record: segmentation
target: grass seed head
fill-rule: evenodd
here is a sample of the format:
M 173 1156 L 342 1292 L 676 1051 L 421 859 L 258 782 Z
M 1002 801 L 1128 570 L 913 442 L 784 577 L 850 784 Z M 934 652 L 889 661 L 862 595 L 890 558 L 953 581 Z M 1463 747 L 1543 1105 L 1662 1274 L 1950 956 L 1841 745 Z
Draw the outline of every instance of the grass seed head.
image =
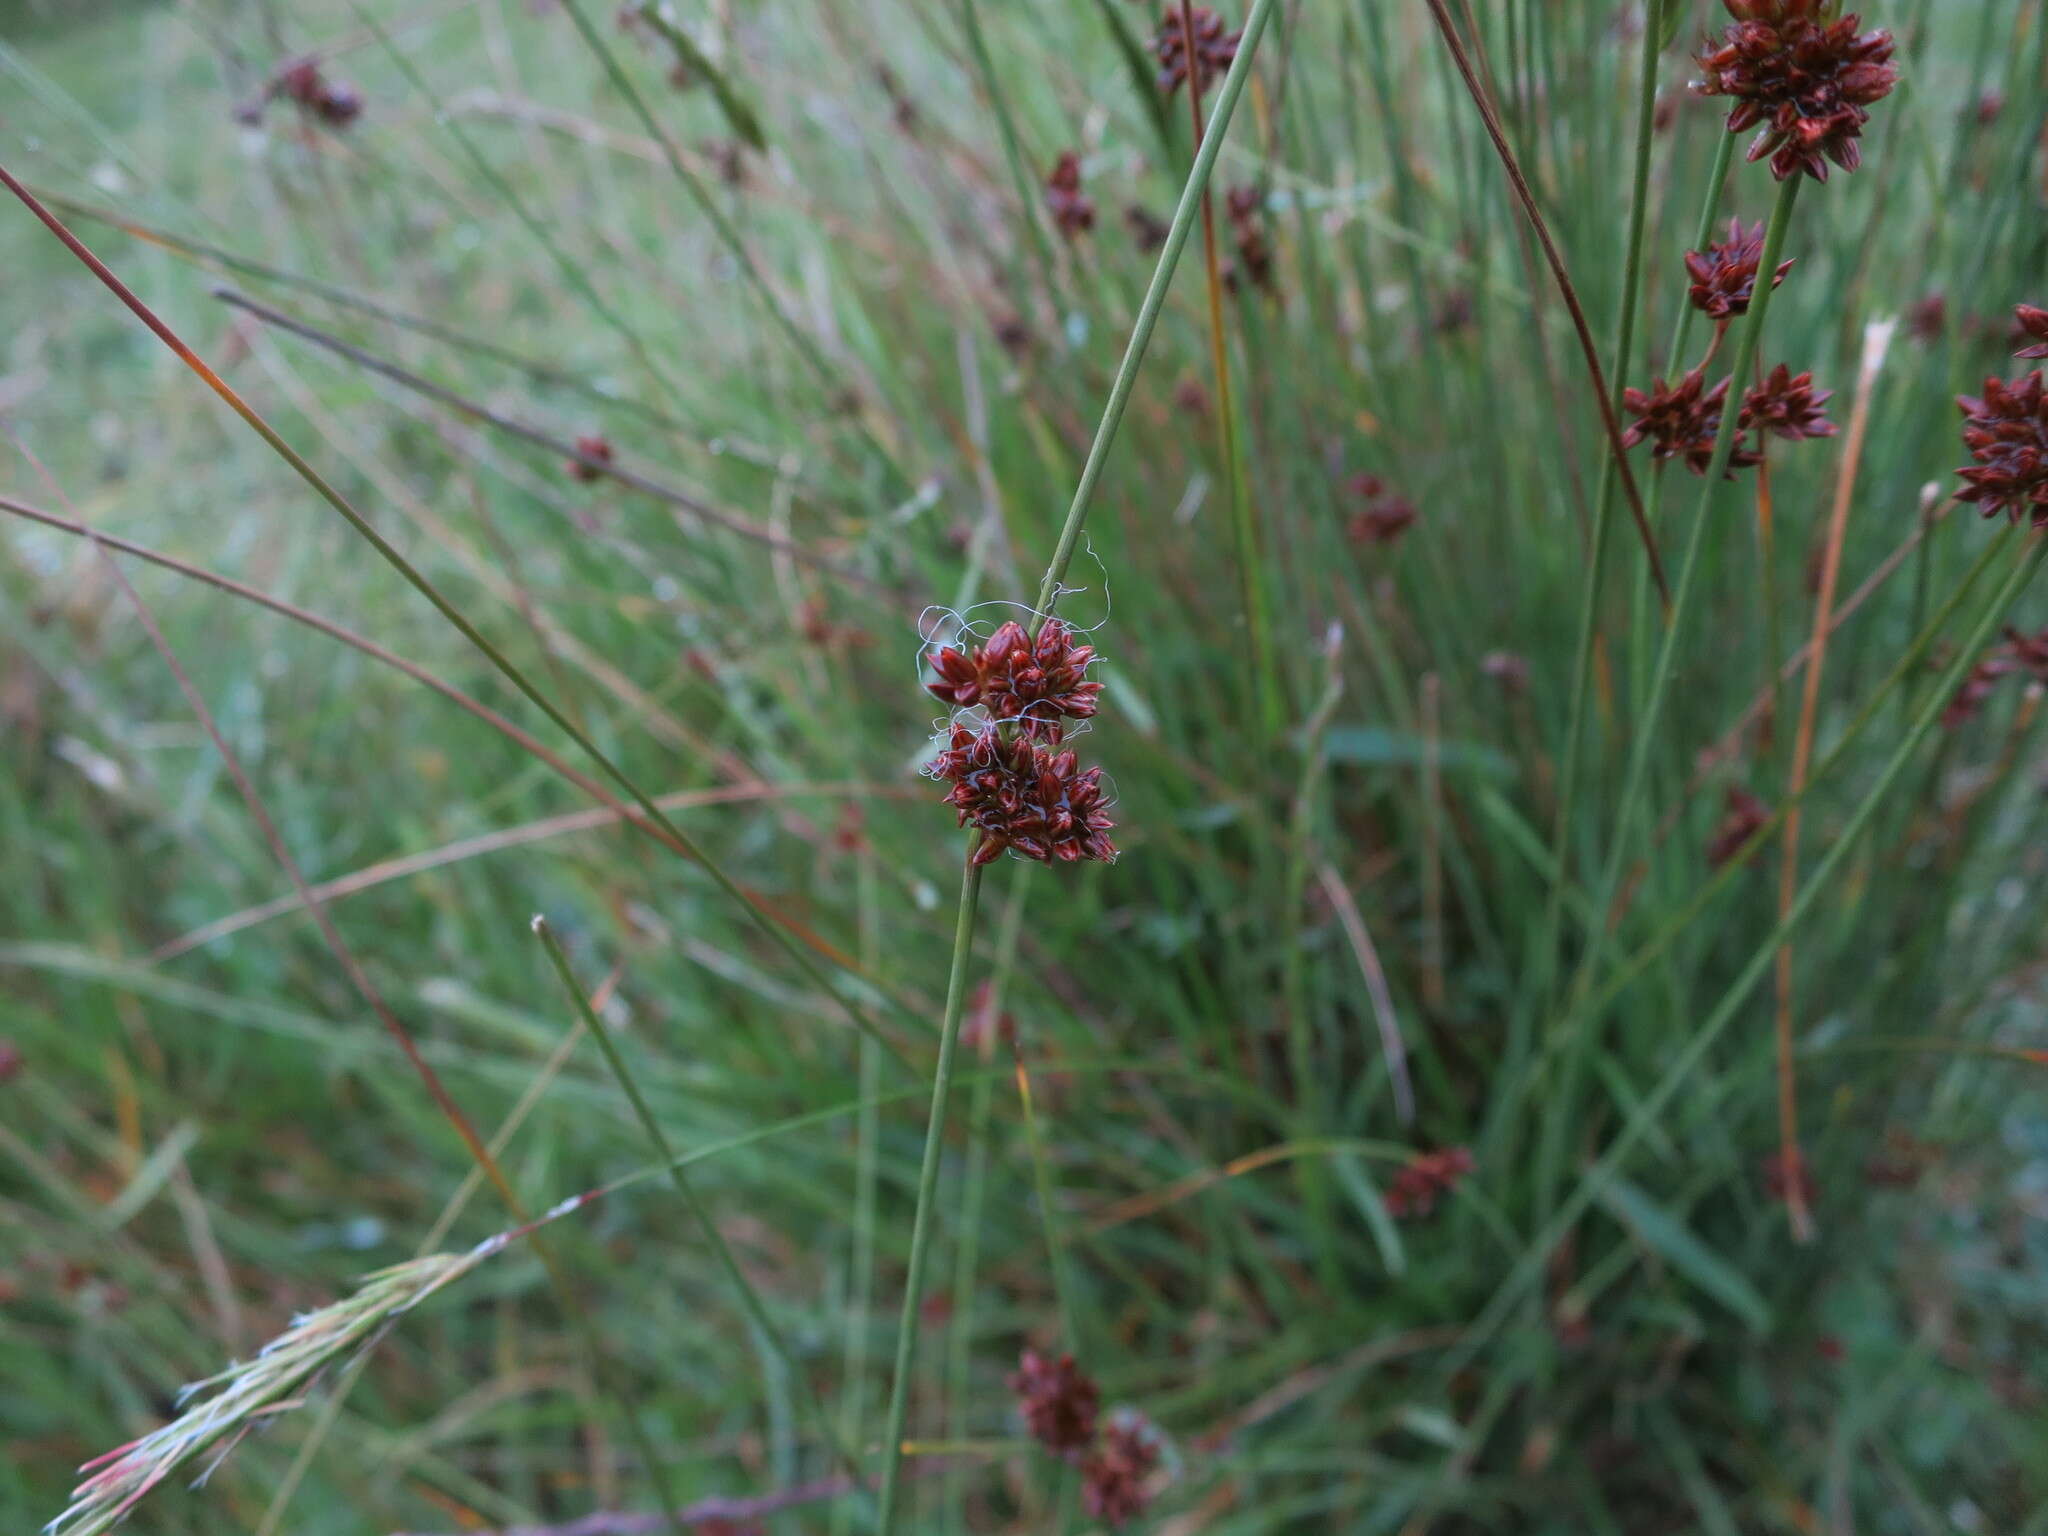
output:
M 1745 228 L 1740 219 L 1731 219 L 1727 239 L 1710 243 L 1704 251 L 1688 252 L 1683 260 L 1691 282 L 1688 298 L 1698 311 L 1722 323 L 1747 313 L 1761 262 L 1766 230 L 1761 221 Z M 1795 262 L 1787 259 L 1777 267 L 1772 288 L 1779 286 Z
M 1829 162 L 1851 173 L 1861 164 L 1859 138 L 1873 104 L 1891 92 L 1900 77 L 1891 60 L 1894 44 L 1889 31 L 1858 32 L 1860 17 L 1854 14 L 1826 20 L 1827 0 L 1723 0 L 1734 21 L 1698 58 L 1704 76 L 1694 87 L 1702 95 L 1735 98 L 1726 127 L 1733 134 L 1761 125 L 1747 155 L 1752 162 L 1768 158 L 1773 174 L 1781 181 L 1802 173 L 1824 183 L 1830 175 Z
M 1833 391 L 1814 389 L 1810 371 L 1794 376 L 1782 362 L 1760 383 L 1746 392 L 1741 409 L 1740 424 L 1763 435 L 1773 435 L 1793 441 L 1836 436 L 1837 426 L 1827 418 L 1825 408 Z
M 1094 1380 L 1078 1368 L 1071 1353 L 1053 1358 L 1027 1348 L 1020 1357 L 1018 1370 L 1007 1379 L 1032 1437 L 1053 1454 L 1072 1460 L 1077 1460 L 1095 1438 L 1100 1406 L 1100 1391 Z
M 2042 371 L 2037 370 L 2024 378 L 2007 381 L 1987 379 L 1983 397 L 1957 397 L 1965 419 L 1963 440 L 1976 463 L 1956 471 L 1966 484 L 1957 499 L 1977 505 L 1986 518 L 2004 511 L 2015 525 L 2027 516 L 2036 527 L 2048 526 L 2048 394 Z
M 1082 1466 L 1084 1504 L 1089 1515 L 1116 1529 L 1143 1513 L 1154 1495 L 1149 1482 L 1162 1457 L 1157 1433 L 1148 1422 L 1134 1412 L 1120 1411 L 1109 1423 Z

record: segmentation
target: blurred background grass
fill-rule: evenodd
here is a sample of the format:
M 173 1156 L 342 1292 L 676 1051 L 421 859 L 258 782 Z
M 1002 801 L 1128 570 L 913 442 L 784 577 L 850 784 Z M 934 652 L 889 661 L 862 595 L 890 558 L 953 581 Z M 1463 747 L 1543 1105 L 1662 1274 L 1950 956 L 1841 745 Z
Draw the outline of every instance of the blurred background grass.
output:
M 1565 322 L 1420 6 L 1284 6 L 1218 171 L 1257 192 L 1278 273 L 1229 301 L 1236 383 L 1283 679 L 1284 730 L 1257 725 L 1225 500 L 1201 275 L 1189 249 L 1091 525 L 1066 612 L 1097 634 L 1110 691 L 1086 750 L 1109 767 L 1126 857 L 1110 868 L 997 869 L 976 973 L 997 978 L 1039 1098 L 1059 1270 L 1005 1051 L 962 1088 L 912 1435 L 953 1445 L 918 1483 L 914 1529 L 1050 1530 L 1074 1519 L 1070 1490 L 1020 1443 L 1003 1378 L 1022 1344 L 1063 1338 L 1055 1276 L 1071 1288 L 1067 1344 L 1177 1447 L 1153 1528 L 1210 1531 L 1977 1531 L 2048 1529 L 2038 736 L 2015 686 L 1914 772 L 1800 938 L 1799 1044 L 1820 1241 L 1798 1246 L 1766 1184 L 1775 1139 L 1768 998 L 1712 1051 L 1503 1325 L 1472 1327 L 1538 1237 L 1561 1188 L 1541 1165 L 1545 1125 L 1563 1124 L 1568 1183 L 1641 1101 L 1769 929 L 1774 859 L 1743 874 L 1603 1019 L 1590 1081 L 1517 1049 L 1599 462 L 1596 420 Z M 684 17 L 762 116 L 767 152 L 741 151 L 710 90 L 671 86 L 665 46 L 588 8 L 827 372 L 822 379 L 555 5 L 192 0 L 158 6 L 0 7 L 0 143 L 82 235 L 645 784 L 712 802 L 677 812 L 718 859 L 935 1019 L 960 845 L 915 775 L 936 710 L 913 665 L 925 606 L 1028 601 L 1152 261 L 1125 211 L 1168 214 L 1186 170 L 1185 99 L 1149 109 L 1104 13 L 1148 38 L 1146 7 L 983 4 L 995 94 L 979 82 L 956 3 L 719 4 Z M 18 1525 L 61 1509 L 71 1467 L 169 1411 L 170 1394 L 273 1335 L 295 1312 L 408 1255 L 464 1180 L 467 1164 L 301 914 L 152 958 L 190 932 L 290 892 L 170 675 L 88 546 L 10 525 L 0 566 L 0 1506 Z M 548 912 L 593 986 L 618 967 L 606 1012 L 679 1144 L 705 1147 L 837 1111 L 719 1154 L 693 1170 L 806 1372 L 867 1442 L 875 1435 L 922 1126 L 919 1086 L 813 992 L 696 870 L 615 827 L 451 858 L 347 897 L 336 920 L 487 1131 L 546 1083 L 506 1155 L 535 1208 L 645 1159 L 621 1100 L 588 1047 L 549 1073 L 573 1017 L 526 929 Z M 1876 112 L 1866 171 L 1808 191 L 1765 359 L 1813 368 L 1845 417 L 1865 326 L 1903 317 L 1872 396 L 1844 588 L 1885 560 L 1959 459 L 1951 395 L 2011 370 L 2005 318 L 2043 301 L 2043 6 L 2034 0 L 1865 7 L 1905 37 L 1906 85 Z M 108 531 L 230 573 L 415 659 L 543 733 L 478 659 L 21 210 L 0 213 L 0 416 L 77 507 Z M 305 1462 L 318 1409 L 252 1437 L 202 1491 L 167 1486 L 135 1517 L 149 1531 L 464 1529 L 653 1505 L 614 1403 L 597 1389 L 538 1267 L 522 1252 L 444 1294 L 388 1335 Z M 361 655 L 155 568 L 131 571 L 310 878 L 319 881 L 580 810 L 587 802 L 486 728 Z M 647 1415 L 679 1497 L 762 1492 L 829 1470 L 780 1363 L 752 1334 L 667 1189 L 648 1181 L 555 1228 L 608 1351 Z M 1615 931 L 1630 952 L 1685 905 L 1730 781 L 1774 799 L 1784 770 L 1766 739 L 1699 763 L 1764 684 L 1763 592 L 1802 641 L 1838 445 L 1773 455 L 1780 531 L 1766 582 L 1745 491 L 1715 515 L 1646 818 L 1663 828 Z M 1639 6 L 1474 5 L 1518 147 L 1602 334 L 1620 282 Z M 468 419 L 222 305 L 222 280 L 555 436 L 602 432 L 634 468 L 862 573 L 861 585 L 785 559 Z M 1680 300 L 1720 114 L 1683 94 L 1688 48 L 1721 9 L 1683 6 L 1660 76 L 1643 334 L 1649 375 Z M 1824 749 L 1993 530 L 1944 522 L 1852 620 L 1829 654 Z M 1588 881 L 1615 833 L 1608 816 L 1656 636 L 1632 538 L 1616 543 L 1591 791 L 1569 826 Z M 1470 1144 L 1479 1170 L 1431 1219 L 1394 1228 L 1377 1192 L 1407 1149 Z M 431 320 L 533 361 L 543 373 L 133 234 L 163 232 Z M 316 51 L 367 103 L 342 133 L 260 101 L 276 68 Z M 1387 970 L 1419 1111 L 1397 1114 L 1348 906 Z M 1099 211 L 1070 245 L 1035 208 L 1038 179 L 1076 148 Z M 1347 538 L 1369 471 L 1420 509 L 1397 545 Z M 1862 744 L 1809 811 L 1823 851 L 1890 742 Z M 1761 169 L 1737 167 L 1723 214 L 1768 210 Z M 450 1245 L 507 1224 L 488 1193 L 457 1216 Z M 1231 1161 L 1307 1138 L 1329 1147 L 1217 1179 Z M 807 1508 L 776 1531 L 862 1529 L 862 1515 Z M 25 456 L 0 481 L 22 501 L 57 503 Z M 1020 201 L 996 105 L 1013 115 L 1034 202 Z M 1682 537 L 1693 484 L 1664 507 L 1667 558 Z M 1312 1032 L 1313 1074 L 1289 1066 L 1289 1022 Z M 1345 687 L 1325 731 L 1308 728 L 1333 670 Z

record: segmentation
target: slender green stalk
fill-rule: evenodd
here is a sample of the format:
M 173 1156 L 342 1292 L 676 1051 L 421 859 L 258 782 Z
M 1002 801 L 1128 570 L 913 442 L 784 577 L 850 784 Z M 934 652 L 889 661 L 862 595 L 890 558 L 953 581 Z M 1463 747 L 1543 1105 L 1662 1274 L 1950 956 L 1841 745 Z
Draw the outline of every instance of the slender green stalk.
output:
M 1041 281 L 1049 302 L 1057 302 L 1059 296 L 1051 247 L 1044 231 L 1042 201 L 1030 175 L 1008 99 L 989 55 L 979 16 L 979 0 L 959 0 L 963 33 L 992 110 L 1024 222 L 1030 238 Z
M 1529 1001 L 1538 1017 L 1547 1009 L 1561 929 L 1564 892 L 1572 865 L 1569 848 L 1570 830 L 1576 816 L 1588 701 L 1591 693 L 1594 653 L 1607 558 L 1612 539 L 1616 463 L 1611 455 L 1603 458 L 1596 498 L 1592 545 L 1580 606 L 1572 689 L 1550 847 L 1554 870 L 1539 937 Z M 1630 209 L 1624 249 L 1624 279 L 1617 305 L 1611 379 L 1614 406 L 1618 410 L 1630 368 L 1641 282 L 1655 104 L 1657 27 L 1646 18 L 1639 69 L 1635 150 Z
M 656 1157 L 667 1167 L 672 1182 L 699 1231 L 713 1251 L 746 1316 L 799 1385 L 799 1395 L 817 1431 L 858 1485 L 861 1481 L 860 1463 L 832 1422 L 800 1361 L 793 1354 L 752 1283 L 747 1279 L 713 1217 L 692 1184 L 607 1027 L 591 1007 L 552 928 L 543 916 L 535 915 L 531 926 L 590 1035 L 595 1039 L 611 1073 L 626 1096 Z
M 1871 691 L 1861 709 L 1797 796 L 1788 797 L 1753 835 L 1745 849 L 1761 848 L 1795 808 L 1803 804 L 1842 761 L 1895 693 L 1911 697 L 1911 686 L 1932 646 L 1978 582 L 2005 548 L 2012 532 L 2008 530 L 1991 540 L 1931 619 L 1877 687 Z M 1658 932 L 1623 963 L 1580 1009 L 1580 1028 L 1592 1027 L 1609 1006 L 1694 924 L 1712 900 L 1740 877 L 1746 858 L 1739 856 L 1730 858 Z
M 862 1105 L 856 1120 L 854 1242 L 842 1372 L 842 1437 L 857 1445 L 867 1416 L 869 1352 L 874 1310 L 875 1262 L 880 1157 L 879 1054 L 873 1041 L 863 1038 L 859 1047 L 858 1090 Z M 860 929 L 860 959 L 871 972 L 878 967 L 881 949 L 880 896 L 876 854 L 872 846 L 863 846 L 857 855 L 856 890 Z M 831 1530 L 838 1536 L 851 1524 L 852 1507 L 841 1502 L 833 1508 Z M 978 1083 L 977 1091 L 986 1094 L 987 1087 Z
M 878 1041 L 908 1066 L 908 1058 L 900 1044 L 883 1034 L 864 1009 L 841 996 L 806 952 L 692 839 L 682 832 L 646 791 L 624 773 L 567 714 L 548 697 L 326 479 L 63 224 L 6 168 L 0 165 L 0 179 L 103 284 L 246 423 L 320 497 L 507 679 L 560 729 L 678 845 L 820 989 L 843 1009 L 856 1027 Z
M 1275 669 L 1261 545 L 1247 479 L 1234 395 L 1223 300 L 1223 284 L 1211 188 L 1204 186 L 1201 198 L 1204 268 L 1212 374 L 1216 391 L 1216 423 L 1238 566 L 1253 683 L 1263 725 L 1268 737 L 1279 732 L 1281 711 L 1280 690 Z M 1201 115 L 1202 71 L 1191 64 L 1186 79 L 1194 143 L 1198 154 L 1205 137 Z M 1178 19 L 1187 60 L 1198 59 L 1192 0 L 1180 0 Z
M 1257 45 L 1278 0 L 1256 0 L 1247 19 L 1235 58 L 1220 87 L 1205 131 L 1116 374 L 1054 551 L 1034 604 L 1040 622 L 1053 611 L 1114 440 L 1128 406 L 1142 360 L 1153 334 L 1175 268 L 1201 206 L 1202 194 L 1208 184 L 1230 122 L 1249 76 Z
M 1688 612 L 1695 592 L 1715 495 L 1728 468 L 1739 431 L 1739 412 L 1735 407 L 1732 399 L 1722 414 L 1712 456 L 1700 492 L 1673 601 L 1642 718 L 1634 722 L 1633 746 L 1612 818 L 1609 851 L 1593 903 L 1597 923 L 1604 924 L 1618 888 L 1637 803 L 1643 789 Z M 1771 304 L 1773 289 L 1767 278 L 1760 278 L 1739 336 L 1731 373 L 1737 381 L 1748 376 Z M 1793 208 L 1803 178 L 1795 177 L 1782 182 L 1766 233 L 1760 273 L 1774 272 L 1783 250 Z M 1575 996 L 1587 985 L 1599 954 L 1598 943 L 1589 946 L 1574 986 Z
M 1055 1189 L 1028 1071 L 1020 1044 L 1013 1046 L 1013 1066 L 1021 1117 L 1024 1124 L 1049 1271 L 1067 1350 L 1080 1353 L 1083 1347 L 1067 1261 L 1068 1245 L 1060 1221 Z
M 985 866 L 975 861 L 972 850 L 980 843 L 977 835 L 963 871 L 946 1001 L 926 1132 L 897 1339 L 891 1393 L 886 1416 L 878 1526 L 881 1536 L 889 1536 L 895 1527 L 905 1424 L 915 1355 L 924 1278 L 935 1221 L 935 1193 L 953 1074 L 953 1062 L 965 1003 L 975 915 Z
M 1511 1310 L 1524 1290 L 1540 1277 L 1553 1249 L 1619 1172 L 1626 1159 L 1733 1020 L 1741 1015 L 1751 993 L 1773 965 L 1776 953 L 1815 906 L 1936 723 L 1940 712 L 2007 610 L 2038 571 L 2048 547 L 2038 532 L 1978 617 L 1872 786 L 1835 836 L 1795 900 L 1753 952 L 1740 973 L 1654 1087 L 1634 1107 L 1616 1137 L 1531 1244 L 1442 1368 L 1448 1375 L 1469 1362 Z
M 625 345 L 636 362 L 660 386 L 677 412 L 684 409 L 683 398 L 675 382 L 653 357 L 641 335 L 605 300 L 581 265 L 565 251 L 544 222 L 537 217 L 436 94 L 425 76 L 358 0 L 348 0 L 354 14 L 372 34 L 412 86 L 429 102 L 435 121 L 442 125 L 464 152 L 469 161 L 547 255 L 565 282 Z
M 988 1136 L 997 1076 L 989 1068 L 1000 1029 L 991 1026 L 981 1041 L 981 1072 L 976 1075 L 969 1111 L 968 1161 L 963 1182 L 960 1234 L 955 1256 L 947 1376 L 949 1436 L 958 1442 L 969 1439 L 969 1404 L 979 1248 L 987 1184 Z M 1034 865 L 1018 861 L 998 932 L 996 957 L 990 976 L 987 1006 L 990 1025 L 999 1025 L 1021 933 L 1025 901 Z M 947 1467 L 942 1505 L 954 1530 L 963 1530 L 964 1465 L 956 1460 Z

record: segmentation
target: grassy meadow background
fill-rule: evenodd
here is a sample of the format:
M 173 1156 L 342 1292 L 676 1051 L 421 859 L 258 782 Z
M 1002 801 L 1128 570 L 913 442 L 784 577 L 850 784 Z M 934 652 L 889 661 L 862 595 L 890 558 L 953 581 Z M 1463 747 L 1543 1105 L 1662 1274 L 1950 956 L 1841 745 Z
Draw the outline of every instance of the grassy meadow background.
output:
M 1102 652 L 1103 711 L 1076 745 L 1115 782 L 1118 863 L 989 870 L 917 1327 L 904 1531 L 1084 1531 L 1074 1475 L 1026 1439 L 1005 1380 L 1024 1346 L 1069 1351 L 1167 1445 L 1142 1531 L 2014 1535 L 2048 1531 L 2048 960 L 2037 686 L 2013 678 L 1963 727 L 1918 729 L 1992 584 L 1944 606 L 2005 526 L 1954 508 L 1958 394 L 2012 374 L 2011 307 L 2048 301 L 2048 8 L 2038 0 L 1869 0 L 1864 23 L 1897 31 L 1903 84 L 1872 111 L 1862 170 L 1800 193 L 1758 360 L 1810 370 L 1866 432 L 1771 449 L 1767 542 L 1752 470 L 1723 488 L 1631 455 L 1668 569 L 1707 517 L 1663 707 L 1652 707 L 1663 627 L 1632 520 L 1614 497 L 1577 783 L 1560 793 L 1605 445 L 1569 317 L 1424 3 L 1279 0 L 1213 175 L 1241 494 L 1224 448 L 1201 231 L 1187 242 L 1060 607 Z M 796 968 L 706 871 L 632 831 L 503 734 L 358 649 L 177 572 L 116 555 L 309 881 L 334 883 L 333 922 L 535 1211 L 654 1158 L 528 923 L 544 913 L 784 1345 L 775 1349 L 666 1180 L 647 1177 L 548 1228 L 577 1312 L 521 1243 L 399 1319 L 370 1354 L 252 1432 L 199 1490 L 178 1471 L 132 1517 L 146 1532 L 451 1532 L 578 1520 L 800 1488 L 834 1473 L 810 1401 L 865 1455 L 883 1439 L 964 841 L 919 768 L 943 709 L 921 688 L 920 641 L 949 612 L 989 624 L 1029 608 L 1067 508 L 1193 152 L 1186 97 L 1142 88 L 1118 39 L 1150 40 L 1159 15 L 1127 0 L 689 0 L 677 16 L 759 120 L 759 150 L 659 33 L 577 0 L 611 62 L 548 0 L 192 0 L 83 6 L 0 4 L 0 159 L 239 391 L 736 881 L 849 963 Z M 0 1511 L 17 1530 L 58 1515 L 78 1464 L 165 1421 L 175 1397 L 379 1268 L 513 1225 L 306 913 L 133 603 L 90 543 L 9 515 L 0 524 Z M 578 751 L 10 197 L 0 204 L 0 494 L 228 576 L 366 637 L 500 711 L 579 768 Z M 1626 266 L 1645 20 L 1659 23 L 1631 384 L 1684 370 L 1669 348 L 1726 107 L 1684 91 L 1718 2 L 1463 0 L 1454 5 L 1610 366 Z M 1851 475 L 1838 604 L 1874 582 L 1827 648 L 1800 874 L 1836 858 L 1793 943 L 1798 1114 L 1817 1235 L 1798 1242 L 1769 1174 L 1780 1143 L 1772 984 L 1731 993 L 1778 921 L 1779 841 L 1708 882 L 1729 787 L 1784 799 L 1803 672 L 1772 718 L 1771 672 L 1807 640 L 1831 508 Z M 364 99 L 345 130 L 264 95 L 281 64 L 308 53 Z M 1429 1213 L 1395 1221 L 1383 1196 L 1411 1154 L 1464 1147 L 1476 1168 Z M 842 1493 L 762 1517 L 774 1536 L 874 1529 L 870 1506 Z M 1061 152 L 1077 151 L 1094 228 L 1064 238 L 1040 188 Z M 215 296 L 222 286 L 443 390 L 428 394 Z M 572 475 L 558 446 L 590 434 L 660 493 Z M 1777 184 L 1737 155 L 1717 218 L 1765 219 Z M 1418 512 L 1397 540 L 1364 538 L 1362 474 Z M 873 1015 L 907 1064 L 850 1028 L 845 1002 Z M 1270 287 L 1236 241 L 1247 219 L 1269 247 Z M 2008 622 L 2048 625 L 2048 592 L 2029 591 Z

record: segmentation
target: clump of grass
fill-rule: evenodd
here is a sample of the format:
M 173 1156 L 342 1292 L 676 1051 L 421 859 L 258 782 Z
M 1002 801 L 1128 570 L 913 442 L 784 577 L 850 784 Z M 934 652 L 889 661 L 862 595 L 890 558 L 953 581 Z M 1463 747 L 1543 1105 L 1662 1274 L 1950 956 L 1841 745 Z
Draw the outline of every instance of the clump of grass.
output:
M 2040 219 L 2048 31 L 2037 0 L 1828 4 L 1094 7 L 457 5 L 218 0 L 9 35 L 10 173 L 25 211 L 0 222 L 0 413 L 80 507 L 11 484 L 0 586 L 0 1224 L 0 1438 L 0 1510 L 44 1519 L 92 1448 L 123 1441 L 66 1521 L 110 1517 L 148 1487 L 152 1529 L 639 1531 L 714 1520 L 946 1533 L 1214 1527 L 1388 1530 L 2024 1528 L 2047 1495 L 2027 1246 L 2042 1100 L 2037 469 Z M 592 1189 L 536 1258 L 458 1272 L 486 1165 L 514 1210 Z M 497 1133 L 464 1163 L 419 1083 Z M 281 1343 L 179 1405 L 165 1394 L 273 1333 Z M 972 621 L 905 666 L 918 611 Z M 464 1304 L 402 1310 L 405 1288 L 460 1282 Z M 507 942 L 546 910 L 562 944 Z

